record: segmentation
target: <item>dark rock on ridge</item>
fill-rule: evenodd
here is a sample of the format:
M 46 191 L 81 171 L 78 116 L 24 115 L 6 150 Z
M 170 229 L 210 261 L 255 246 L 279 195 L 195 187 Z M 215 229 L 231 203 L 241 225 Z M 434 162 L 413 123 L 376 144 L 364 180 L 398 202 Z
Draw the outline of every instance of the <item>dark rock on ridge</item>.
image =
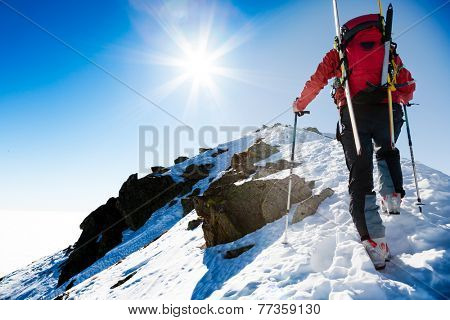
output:
M 61 272 L 59 277 L 58 286 L 66 281 L 89 266 L 111 249 L 117 245 L 122 241 L 122 231 L 126 229 L 126 225 L 121 213 L 117 208 L 117 198 L 110 198 L 106 203 L 95 210 L 83 220 L 80 227 L 83 231 L 70 253 L 68 258 L 61 267 Z
M 251 245 L 244 246 L 239 248 L 226 251 L 225 255 L 224 256 L 225 259 L 232 259 L 237 257 L 254 247 L 254 244 L 249 244 Z
M 203 219 L 199 218 L 198 219 L 192 220 L 188 222 L 188 225 L 187 230 L 193 230 L 197 228 L 197 227 L 203 223 Z
M 188 157 L 184 156 L 180 156 L 178 157 L 174 160 L 174 164 L 178 164 L 183 162 L 189 159 Z
M 176 183 L 171 176 L 152 173 L 138 180 L 137 174 L 132 174 L 122 186 L 118 198 L 110 198 L 107 203 L 99 207 L 85 218 L 79 227 L 83 230 L 80 237 L 69 254 L 68 258 L 61 267 L 61 271 L 58 281 L 58 286 L 91 265 L 109 251 L 122 242 L 122 232 L 127 229 L 136 230 L 143 226 L 155 211 L 170 203 L 175 197 L 182 196 L 190 192 L 193 186 L 200 180 L 207 177 L 213 165 L 209 164 L 189 165 L 182 174 L 184 181 Z

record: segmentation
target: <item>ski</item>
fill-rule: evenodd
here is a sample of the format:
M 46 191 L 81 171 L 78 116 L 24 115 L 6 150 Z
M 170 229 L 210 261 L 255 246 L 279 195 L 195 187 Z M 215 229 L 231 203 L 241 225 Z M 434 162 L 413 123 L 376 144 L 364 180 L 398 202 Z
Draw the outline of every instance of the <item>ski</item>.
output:
M 384 26 L 384 56 L 381 79 L 381 84 L 382 86 L 386 85 L 387 87 L 388 104 L 389 120 L 389 131 L 392 149 L 396 148 L 395 147 L 395 139 L 394 126 L 393 114 L 392 95 L 392 91 L 396 90 L 393 84 L 394 78 L 389 74 L 389 70 L 391 54 L 392 31 L 393 17 L 393 8 L 392 4 L 389 4 L 386 15 L 386 20 Z M 380 11 L 380 17 L 382 17 L 382 9 L 381 0 L 378 0 Z

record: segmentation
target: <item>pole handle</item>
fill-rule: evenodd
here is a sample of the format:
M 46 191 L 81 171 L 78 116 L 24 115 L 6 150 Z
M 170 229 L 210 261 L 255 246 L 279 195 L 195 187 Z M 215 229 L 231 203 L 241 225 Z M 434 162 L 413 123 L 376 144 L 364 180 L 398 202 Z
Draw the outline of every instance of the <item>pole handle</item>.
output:
M 309 115 L 310 113 L 310 111 L 298 111 L 297 113 L 296 111 L 296 116 L 301 117 L 307 114 Z

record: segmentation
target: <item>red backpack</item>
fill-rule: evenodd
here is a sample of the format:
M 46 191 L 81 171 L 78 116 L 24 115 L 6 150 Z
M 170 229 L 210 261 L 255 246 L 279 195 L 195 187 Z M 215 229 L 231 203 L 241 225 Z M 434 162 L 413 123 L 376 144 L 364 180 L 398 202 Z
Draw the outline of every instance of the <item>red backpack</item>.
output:
M 384 50 L 382 28 L 381 18 L 379 14 L 368 14 L 353 19 L 344 24 L 342 28 L 342 43 L 348 68 L 348 78 L 352 100 L 356 103 L 378 102 L 385 98 L 386 92 L 379 87 L 381 83 L 381 77 L 384 55 Z

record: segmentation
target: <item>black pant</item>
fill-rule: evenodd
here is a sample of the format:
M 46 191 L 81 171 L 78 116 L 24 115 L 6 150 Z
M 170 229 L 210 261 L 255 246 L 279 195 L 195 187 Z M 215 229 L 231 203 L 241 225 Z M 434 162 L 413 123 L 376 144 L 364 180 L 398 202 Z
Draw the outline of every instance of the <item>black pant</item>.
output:
M 393 184 L 396 192 L 404 196 L 403 179 L 401 170 L 399 149 L 391 149 L 389 126 L 388 104 L 356 104 L 353 106 L 362 150 L 361 155 L 357 155 L 349 113 L 347 107 L 341 108 L 341 119 L 342 131 L 340 135 L 340 140 L 343 146 L 347 166 L 350 172 L 349 180 L 350 208 L 351 215 L 362 240 L 370 239 L 367 227 L 364 213 L 365 203 L 365 195 L 374 194 L 373 171 L 373 155 L 374 147 L 372 140 L 374 141 L 377 161 L 386 161 Z M 403 112 L 400 105 L 394 103 L 393 107 L 394 117 L 394 125 L 395 141 L 398 137 L 403 123 Z

